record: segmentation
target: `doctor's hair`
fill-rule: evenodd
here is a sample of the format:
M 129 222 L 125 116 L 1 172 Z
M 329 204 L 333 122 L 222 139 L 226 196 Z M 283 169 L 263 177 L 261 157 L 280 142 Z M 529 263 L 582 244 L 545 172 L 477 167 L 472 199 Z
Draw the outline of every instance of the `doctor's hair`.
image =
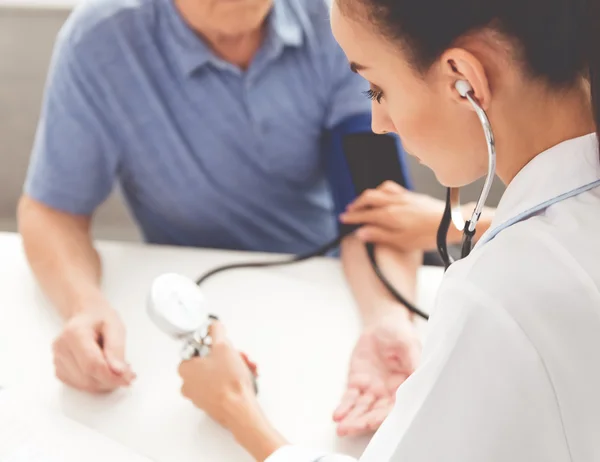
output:
M 514 42 L 525 71 L 532 77 L 547 83 L 551 88 L 559 90 L 572 88 L 584 79 L 590 83 L 594 118 L 597 132 L 600 137 L 600 0 L 336 0 L 341 12 L 364 22 L 365 15 L 384 37 L 399 44 L 407 54 L 411 64 L 418 72 L 425 73 L 437 59 L 461 37 L 488 28 L 496 31 Z

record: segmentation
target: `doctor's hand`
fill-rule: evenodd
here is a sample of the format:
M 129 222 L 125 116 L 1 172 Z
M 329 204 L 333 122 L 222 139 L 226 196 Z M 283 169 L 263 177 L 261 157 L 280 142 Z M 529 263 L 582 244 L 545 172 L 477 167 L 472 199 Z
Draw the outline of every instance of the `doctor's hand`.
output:
M 238 443 L 243 447 L 258 461 L 263 461 L 288 443 L 268 421 L 260 408 L 253 386 L 251 374 L 256 372 L 256 366 L 247 357 L 236 350 L 226 336 L 224 328 L 220 322 L 216 322 L 211 325 L 209 332 L 212 340 L 211 352 L 206 356 L 185 361 L 180 365 L 179 372 L 183 380 L 182 394 L 217 422 L 230 431 Z
M 179 374 L 183 380 L 182 391 L 183 396 L 192 401 L 194 405 L 204 411 L 212 418 L 226 428 L 231 428 L 239 411 L 238 406 L 257 406 L 251 373 L 256 373 L 256 365 L 249 360 L 232 346 L 226 335 L 223 325 L 217 321 L 210 326 L 209 331 L 212 341 L 211 351 L 207 356 L 194 358 L 188 361 L 182 362 L 179 368 Z
M 383 319 L 375 325 L 366 328 L 356 345 L 351 359 L 348 379 L 347 390 L 334 414 L 334 419 L 338 424 L 338 435 L 343 436 L 353 436 L 371 433 L 378 429 L 394 406 L 396 390 L 414 371 L 419 362 L 421 351 L 421 344 L 414 325 L 406 314 Z
M 125 329 L 118 315 L 110 308 L 105 307 L 94 310 L 84 311 L 76 314 L 68 320 L 62 332 L 53 345 L 55 371 L 58 378 L 66 384 L 75 388 L 92 393 L 99 393 L 112 391 L 120 387 L 127 386 L 134 380 L 135 376 L 129 365 L 125 363 Z
M 362 241 L 377 244 L 384 244 L 403 251 L 426 250 L 436 249 L 436 239 L 437 231 L 445 206 L 444 202 L 424 194 L 415 193 L 406 189 L 394 182 L 389 181 L 384 183 L 376 189 L 366 191 L 350 205 L 339 219 L 346 224 L 362 224 L 363 226 L 356 232 L 356 236 Z M 459 240 L 460 236 L 449 235 L 449 241 Z

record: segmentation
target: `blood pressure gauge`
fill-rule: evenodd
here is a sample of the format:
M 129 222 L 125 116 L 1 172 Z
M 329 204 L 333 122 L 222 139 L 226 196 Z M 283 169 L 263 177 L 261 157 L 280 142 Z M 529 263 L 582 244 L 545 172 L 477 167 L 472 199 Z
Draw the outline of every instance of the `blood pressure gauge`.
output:
M 210 324 L 218 318 L 209 312 L 206 300 L 196 283 L 184 276 L 172 273 L 168 273 L 158 277 L 153 281 L 148 298 L 147 307 L 149 317 L 158 328 L 166 334 L 172 337 L 183 341 L 183 346 L 181 354 L 183 360 L 188 360 L 196 356 L 205 356 L 210 352 L 211 340 L 208 330 Z M 256 376 L 252 373 L 255 391 L 257 391 Z
M 149 316 L 156 326 L 165 333 L 170 336 L 184 341 L 182 356 L 184 360 L 190 359 L 195 356 L 204 356 L 209 352 L 210 344 L 210 338 L 207 333 L 210 322 L 216 318 L 210 315 L 207 308 L 205 298 L 200 290 L 192 280 L 177 274 L 170 273 L 159 276 L 155 279 L 151 287 L 147 306 Z

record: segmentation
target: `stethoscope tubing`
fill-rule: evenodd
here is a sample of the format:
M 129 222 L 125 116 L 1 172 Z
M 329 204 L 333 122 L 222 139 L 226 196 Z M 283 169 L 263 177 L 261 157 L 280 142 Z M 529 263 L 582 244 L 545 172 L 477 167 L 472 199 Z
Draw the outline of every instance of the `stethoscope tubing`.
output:
M 446 204 L 437 235 L 437 244 L 438 252 L 446 270 L 455 262 L 448 250 L 447 239 L 449 228 L 452 223 L 458 230 L 463 231 L 463 235 L 460 258 L 466 258 L 471 252 L 473 239 L 476 233 L 476 228 L 492 187 L 496 171 L 496 146 L 494 134 L 488 116 L 483 108 L 474 96 L 472 90 L 464 96 L 472 106 L 481 124 L 485 136 L 488 154 L 488 166 L 486 178 L 480 194 L 470 219 L 465 223 L 462 214 L 460 202 L 460 188 L 447 188 Z
M 482 126 L 485 135 L 488 152 L 488 172 L 480 195 L 470 219 L 465 224 L 460 208 L 460 190 L 456 188 L 448 188 L 446 196 L 446 204 L 437 235 L 437 243 L 438 251 L 446 269 L 454 262 L 448 251 L 447 240 L 448 231 L 453 222 L 457 229 L 464 231 L 461 253 L 461 258 L 468 256 L 471 250 L 473 237 L 476 231 L 476 227 L 490 192 L 495 175 L 496 167 L 496 150 L 494 136 L 491 125 L 486 113 L 471 91 L 465 96 L 473 107 Z M 358 226 L 346 230 L 330 242 L 312 252 L 278 260 L 236 263 L 215 268 L 197 279 L 196 283 L 199 287 L 208 279 L 224 271 L 245 268 L 261 268 L 290 265 L 311 259 L 318 256 L 324 256 L 330 251 L 338 247 L 344 238 L 354 232 Z M 409 311 L 427 321 L 428 315 L 396 290 L 383 274 L 376 262 L 373 244 L 367 244 L 367 251 L 372 267 L 381 281 L 396 300 L 406 306 Z

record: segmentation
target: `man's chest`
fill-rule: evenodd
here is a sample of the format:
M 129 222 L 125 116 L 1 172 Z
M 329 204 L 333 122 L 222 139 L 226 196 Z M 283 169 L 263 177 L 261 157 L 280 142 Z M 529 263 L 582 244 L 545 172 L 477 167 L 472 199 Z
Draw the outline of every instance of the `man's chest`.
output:
M 200 76 L 183 81 L 176 85 L 150 85 L 129 98 L 136 100 L 135 110 L 128 116 L 127 132 L 121 176 L 124 187 L 135 194 L 141 202 L 151 201 L 157 205 L 170 196 L 180 201 L 187 196 L 196 207 L 202 198 L 210 199 L 211 195 L 251 196 L 258 201 L 274 196 L 308 195 L 322 181 L 323 169 L 321 143 L 326 106 L 317 92 L 306 91 L 306 85 L 282 75 L 272 78 L 255 79 L 218 73 L 206 69 Z
M 215 72 L 209 68 L 202 71 L 201 75 L 184 81 L 177 86 L 156 86 L 153 91 L 139 96 L 139 104 L 146 109 L 139 108 L 133 116 L 134 133 L 128 136 L 127 156 L 134 159 L 145 158 L 145 161 L 196 163 L 218 175 L 220 171 L 247 168 L 294 182 L 306 181 L 319 174 L 321 166 L 320 147 L 326 104 L 317 93 L 309 91 L 297 78 L 290 80 L 289 75 L 280 73 L 273 76 L 262 74 L 263 79 Z

